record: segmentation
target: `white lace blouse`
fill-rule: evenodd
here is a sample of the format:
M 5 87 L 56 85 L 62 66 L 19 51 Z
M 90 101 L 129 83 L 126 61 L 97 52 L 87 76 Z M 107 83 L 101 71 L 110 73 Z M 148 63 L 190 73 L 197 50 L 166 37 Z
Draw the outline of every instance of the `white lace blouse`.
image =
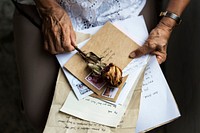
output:
M 123 20 L 134 16 L 138 16 L 138 15 L 143 8 L 146 2 L 146 0 L 60 0 L 60 4 L 67 12 L 70 17 L 75 30 L 78 31 L 84 29 L 86 29 L 97 26 L 102 25 L 108 21 Z M 31 1 L 29 0 L 18 0 L 21 1 Z

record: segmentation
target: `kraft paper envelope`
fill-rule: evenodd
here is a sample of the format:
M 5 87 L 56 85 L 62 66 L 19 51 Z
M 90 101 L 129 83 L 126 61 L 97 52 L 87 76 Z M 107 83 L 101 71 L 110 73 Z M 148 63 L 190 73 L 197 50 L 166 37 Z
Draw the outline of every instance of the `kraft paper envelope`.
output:
M 92 35 L 79 32 L 76 32 L 76 42 L 77 44 L 84 41 L 89 38 L 92 37 L 90 36 Z
M 81 48 L 82 51 L 88 52 L 92 52 L 99 56 L 99 57 L 103 57 L 101 61 L 107 64 L 112 63 L 113 63 L 122 69 L 125 68 L 132 59 L 128 57 L 130 52 L 138 48 L 139 46 L 131 39 L 110 23 L 108 22 L 94 35 L 91 38 L 86 45 Z M 100 95 L 104 92 L 105 88 L 104 87 L 100 88 L 96 88 L 85 79 L 91 72 L 87 67 L 86 63 L 81 56 L 77 53 L 65 64 L 65 68 L 69 71 L 82 82 L 97 94 Z M 123 86 L 124 80 L 122 84 L 118 91 L 121 91 L 121 87 Z M 117 94 L 113 101 L 116 101 L 118 95 Z

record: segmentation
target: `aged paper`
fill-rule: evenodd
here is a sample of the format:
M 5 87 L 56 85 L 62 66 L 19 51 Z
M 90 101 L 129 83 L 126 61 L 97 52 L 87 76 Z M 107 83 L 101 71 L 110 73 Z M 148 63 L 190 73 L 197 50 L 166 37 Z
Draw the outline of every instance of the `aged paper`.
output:
M 122 69 L 133 59 L 128 58 L 129 54 L 132 50 L 137 49 L 139 46 L 131 39 L 114 26 L 110 23 L 108 22 L 94 35 L 91 38 L 81 49 L 86 52 L 90 52 L 91 51 L 98 55 L 99 57 L 103 57 L 101 61 L 107 64 L 112 63 L 113 63 Z M 97 94 L 100 95 L 105 91 L 105 87 L 103 83 L 103 82 L 100 84 L 95 86 L 91 81 L 86 78 L 91 74 L 91 70 L 87 68 L 87 64 L 86 63 L 78 53 L 77 53 L 65 64 L 65 68 L 68 70 L 82 82 Z M 125 82 L 125 81 L 123 81 L 122 86 L 118 87 L 120 92 L 122 87 Z M 117 98 L 119 93 L 117 93 L 115 98 L 112 98 L 115 102 Z M 88 79 L 93 79 L 89 76 L 90 78 Z M 112 100 L 110 99 L 106 98 L 108 99 L 106 100 Z
M 85 40 L 90 38 L 92 36 L 89 34 L 78 32 L 76 32 L 76 43 L 79 44 L 81 42 L 85 41 Z
M 157 127 L 165 124 L 179 117 L 180 117 L 180 113 L 178 109 L 177 105 L 171 92 L 166 80 L 158 63 L 155 56 L 152 56 L 150 59 L 145 71 L 144 79 L 142 89 L 142 95 L 141 100 L 140 111 L 138 120 L 137 125 L 137 130 L 138 132 L 150 130 Z
M 117 127 L 119 124 L 126 110 L 131 99 L 131 95 L 132 95 L 134 91 L 141 76 L 141 72 L 142 74 L 144 72 L 144 68 L 142 69 L 137 70 L 140 71 L 139 75 L 134 75 L 137 76 L 137 79 L 131 87 L 132 88 L 130 93 L 128 95 L 124 104 L 122 105 L 117 105 L 117 106 L 106 102 L 96 98 L 91 97 L 87 97 L 81 100 L 77 100 L 73 93 L 70 93 L 67 98 L 64 104 L 60 110 L 66 113 L 77 117 L 82 119 L 94 122 L 108 126 L 113 127 Z M 131 80 L 128 81 L 131 82 Z
M 113 128 L 106 126 L 101 125 L 96 123 L 83 120 L 63 113 L 59 111 L 68 95 L 71 93 L 71 89 L 62 71 L 60 70 L 59 72 L 54 96 L 48 119 L 44 130 L 44 133 L 53 133 L 57 132 L 62 133 L 123 133 L 135 133 L 136 124 L 137 118 L 139 111 L 139 107 L 140 101 L 141 91 L 143 76 L 141 76 L 141 77 L 134 92 L 133 93 L 130 104 L 129 103 L 128 108 L 121 121 L 119 126 L 117 128 Z

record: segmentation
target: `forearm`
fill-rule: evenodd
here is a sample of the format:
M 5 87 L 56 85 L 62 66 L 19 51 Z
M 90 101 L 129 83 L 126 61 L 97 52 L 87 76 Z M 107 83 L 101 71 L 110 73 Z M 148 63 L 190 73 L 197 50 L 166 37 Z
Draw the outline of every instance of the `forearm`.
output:
M 63 14 L 63 11 L 60 10 L 62 9 L 58 2 L 58 0 L 34 0 L 39 11 L 41 16 L 44 17 L 44 16 L 48 16 L 54 14 L 54 16 L 57 16 L 57 18 L 61 18 Z
M 186 7 L 189 3 L 190 0 L 169 0 L 168 6 L 167 6 L 166 10 L 174 13 L 178 15 L 179 16 L 180 16 Z
M 141 56 L 148 53 L 156 55 L 157 59 L 159 63 L 160 64 L 166 60 L 167 54 L 167 46 L 169 38 L 170 38 L 171 32 L 176 24 L 179 20 L 178 18 L 182 13 L 188 4 L 190 0 L 169 0 L 167 7 L 165 11 L 171 12 L 166 16 L 166 12 L 162 14 L 163 17 L 154 29 L 151 31 L 149 36 L 144 45 L 138 49 L 130 53 L 129 57 L 132 58 L 140 57 Z
M 171 12 L 177 15 L 177 16 L 181 16 L 181 15 L 186 7 L 189 3 L 190 0 L 169 0 L 166 10 L 167 11 Z M 174 29 L 172 28 L 176 25 L 176 21 L 168 17 L 163 17 L 161 20 L 161 22 L 165 24 L 171 28 Z
M 58 0 L 34 0 L 36 4 L 36 5 L 38 8 L 49 9 L 59 5 L 58 2 Z

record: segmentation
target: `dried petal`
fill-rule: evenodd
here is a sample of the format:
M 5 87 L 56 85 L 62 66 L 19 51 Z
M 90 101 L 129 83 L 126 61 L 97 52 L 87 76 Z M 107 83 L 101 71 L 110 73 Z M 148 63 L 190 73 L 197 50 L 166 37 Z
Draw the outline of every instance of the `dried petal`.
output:
M 103 70 L 102 74 L 107 80 L 110 84 L 111 86 L 115 87 L 119 86 L 122 82 L 122 70 L 118 67 L 116 66 L 112 63 L 109 64 L 109 65 L 105 67 L 104 72 Z
M 104 63 L 98 62 L 100 63 L 88 63 L 88 66 L 95 74 L 100 75 L 101 75 L 103 69 L 105 68 L 106 64 Z

